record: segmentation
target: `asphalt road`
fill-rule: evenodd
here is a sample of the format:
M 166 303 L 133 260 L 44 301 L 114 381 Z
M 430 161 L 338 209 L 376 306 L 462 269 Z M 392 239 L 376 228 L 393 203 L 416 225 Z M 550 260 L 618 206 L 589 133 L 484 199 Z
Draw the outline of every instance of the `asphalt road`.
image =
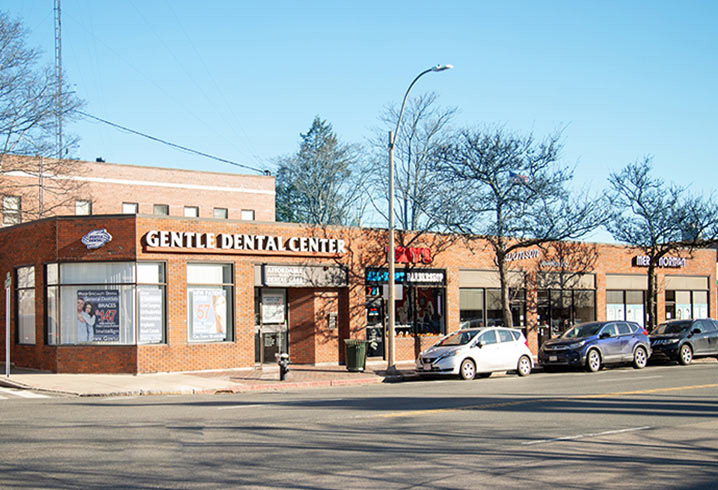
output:
M 11 398 L 0 400 L 0 488 L 297 488 L 301 489 L 526 488 L 718 488 L 718 363 L 678 366 L 608 369 L 595 374 L 580 372 L 534 374 L 526 378 L 510 375 L 472 381 L 438 380 L 281 393 L 129 398 Z

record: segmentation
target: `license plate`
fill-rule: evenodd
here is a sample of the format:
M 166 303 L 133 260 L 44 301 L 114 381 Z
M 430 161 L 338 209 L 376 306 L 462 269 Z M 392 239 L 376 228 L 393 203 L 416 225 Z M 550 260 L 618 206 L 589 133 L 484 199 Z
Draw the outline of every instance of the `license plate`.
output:
M 554 362 L 558 360 L 557 357 L 558 356 L 549 356 L 549 360 L 550 362 Z
M 427 364 L 423 365 L 423 370 L 428 371 L 432 370 L 431 369 L 431 365 L 430 364 Z

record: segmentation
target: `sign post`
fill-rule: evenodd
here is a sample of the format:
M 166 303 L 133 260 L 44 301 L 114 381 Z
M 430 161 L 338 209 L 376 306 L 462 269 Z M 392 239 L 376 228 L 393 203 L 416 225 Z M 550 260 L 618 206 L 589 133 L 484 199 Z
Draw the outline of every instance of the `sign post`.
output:
M 10 378 L 10 313 L 11 303 L 10 299 L 11 291 L 11 276 L 10 272 L 7 272 L 5 283 L 5 299 L 6 297 L 5 306 L 5 320 L 6 318 L 5 327 L 5 368 L 6 376 Z

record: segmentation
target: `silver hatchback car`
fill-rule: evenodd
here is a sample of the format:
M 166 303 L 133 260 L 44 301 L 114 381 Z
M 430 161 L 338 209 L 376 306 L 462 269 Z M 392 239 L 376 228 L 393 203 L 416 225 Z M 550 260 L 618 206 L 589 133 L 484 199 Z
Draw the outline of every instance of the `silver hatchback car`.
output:
M 501 327 L 485 327 L 458 330 L 447 335 L 434 345 L 421 353 L 416 361 L 416 369 L 419 374 L 436 374 L 459 375 L 462 379 L 469 380 L 476 376 L 487 377 L 493 372 L 515 370 L 521 377 L 530 374 L 534 365 L 533 358 L 524 335 L 520 330 Z

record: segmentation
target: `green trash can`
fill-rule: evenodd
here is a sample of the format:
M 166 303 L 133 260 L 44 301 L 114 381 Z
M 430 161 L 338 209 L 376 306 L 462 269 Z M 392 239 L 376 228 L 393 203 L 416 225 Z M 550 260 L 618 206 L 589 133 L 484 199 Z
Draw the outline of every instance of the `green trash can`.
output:
M 353 372 L 364 372 L 366 364 L 367 345 L 370 341 L 354 339 L 345 339 L 346 353 L 346 362 L 347 370 Z

